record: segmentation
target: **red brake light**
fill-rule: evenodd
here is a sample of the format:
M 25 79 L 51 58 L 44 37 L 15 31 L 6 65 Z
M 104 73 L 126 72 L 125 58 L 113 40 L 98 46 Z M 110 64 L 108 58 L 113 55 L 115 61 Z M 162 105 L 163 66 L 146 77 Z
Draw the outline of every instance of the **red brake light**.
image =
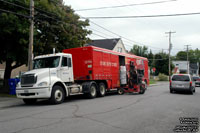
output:
M 192 80 L 190 83 L 190 86 L 192 86 Z

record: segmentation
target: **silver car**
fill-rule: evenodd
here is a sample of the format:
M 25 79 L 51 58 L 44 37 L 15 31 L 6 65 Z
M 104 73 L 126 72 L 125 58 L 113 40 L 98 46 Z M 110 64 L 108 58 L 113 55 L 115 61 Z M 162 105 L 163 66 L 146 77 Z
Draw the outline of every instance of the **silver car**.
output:
M 195 86 L 197 86 L 195 87 L 200 86 L 200 77 L 196 76 L 194 76 L 193 79 L 195 82 Z
M 192 78 L 191 75 L 187 74 L 175 74 L 173 75 L 172 76 L 170 82 L 170 93 L 172 93 L 174 91 L 180 91 L 178 90 L 183 91 L 187 91 L 191 93 L 192 95 L 195 91 L 195 83 Z

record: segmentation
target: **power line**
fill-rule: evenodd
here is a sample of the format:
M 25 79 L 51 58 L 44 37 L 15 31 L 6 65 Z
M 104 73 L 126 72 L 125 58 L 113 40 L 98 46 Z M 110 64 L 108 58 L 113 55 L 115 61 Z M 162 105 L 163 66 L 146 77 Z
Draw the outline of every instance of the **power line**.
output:
M 105 30 L 106 31 L 118 36 L 118 37 L 123 38 L 128 41 L 132 43 L 137 43 L 135 44 L 149 47 L 157 49 L 162 49 L 160 48 L 154 47 L 140 43 L 138 42 L 125 37 L 113 32 L 98 24 L 90 20 L 91 23 Z
M 150 60 L 169 60 L 166 58 L 162 58 L 164 59 L 147 59 Z
M 32 17 L 26 15 L 14 12 L 7 10 L 1 9 L 0 7 L 0 11 L 3 12 L 14 14 L 18 16 L 21 16 L 29 19 L 30 18 Z
M 93 32 L 91 33 L 97 36 L 101 37 L 105 39 L 109 39 L 111 38 L 105 37 L 106 36 L 111 36 L 113 38 L 117 38 L 110 35 L 108 35 L 104 33 L 99 31 L 92 28 L 88 28 L 96 32 L 100 33 L 101 34 L 96 34 L 96 33 Z M 124 40 L 123 41 L 123 42 L 127 42 L 123 44 L 128 47 L 133 48 L 134 43 L 132 46 L 130 43 L 130 41 Z M 102 34 L 105 35 L 103 36 L 101 35 L 99 35 Z M 137 45 L 136 43 L 135 45 Z M 127 43 L 128 43 L 128 44 L 127 45 Z M 160 48 L 159 47 L 159 49 L 160 49 Z
M 57 19 L 58 22 L 59 21 L 61 20 L 58 20 L 59 19 L 57 15 L 53 13 L 46 11 L 36 7 L 33 8 L 37 11 L 37 12 L 43 16 L 50 18 L 50 16 L 45 15 L 47 14 L 50 15 L 55 17 L 57 17 L 53 19 Z M 22 2 L 18 0 L 14 0 L 17 2 L 24 5 L 24 6 L 19 5 L 15 4 L 14 4 L 10 2 L 9 3 L 22 8 L 27 10 L 31 10 L 26 6 L 28 5 L 26 5 Z M 5 0 L 0 0 L 3 1 Z M 46 14 L 42 14 L 45 13 L 46 13 Z M 42 11 L 43 13 L 41 13 Z M 27 7 L 24 7 L 25 6 Z M 51 18 L 52 18 L 53 17 L 51 17 Z
M 88 29 L 102 34 L 107 36 L 114 37 L 110 35 L 109 35 L 95 29 L 89 27 Z
M 20 5 L 10 2 L 4 0 L 0 0 L 1 1 L 8 4 L 18 7 L 22 8 L 26 10 L 30 11 L 30 9 Z
M 127 18 L 125 19 L 130 18 L 150 18 L 161 17 L 165 17 L 180 16 L 184 16 L 195 15 L 199 15 L 200 13 L 200 12 L 195 12 L 197 13 L 188 13 L 176 14 L 172 14 L 158 15 L 150 15 L 136 16 L 115 16 L 101 17 L 85 17 L 83 18 L 90 19 L 120 19 Z
M 89 28 L 89 29 L 104 35 L 107 36 L 109 36 L 113 38 L 117 38 L 110 35 L 108 35 L 102 32 L 92 28 Z M 93 34 L 106 39 L 110 39 L 109 38 L 102 36 L 98 34 L 95 34 L 93 31 L 92 34 Z M 124 44 L 125 45 L 132 48 L 133 46 L 134 45 Z M 131 43 L 125 40 L 122 42 L 126 42 Z
M 100 37 L 107 39 L 110 39 L 108 38 L 103 36 L 95 33 L 91 33 L 93 34 Z
M 82 9 L 74 10 L 77 11 L 81 11 L 96 10 L 104 9 L 115 8 L 119 8 L 126 7 L 130 6 L 128 7 L 133 6 L 139 6 L 144 5 L 159 4 L 169 2 L 176 1 L 178 0 L 169 0 L 167 1 L 163 1 L 153 2 L 145 3 L 133 4 L 129 4 L 116 6 L 102 7 L 92 8 Z
M 38 14 L 40 14 L 40 15 L 45 17 L 48 18 L 49 18 L 56 21 L 57 22 L 63 22 L 64 24 L 64 21 L 60 18 L 59 18 L 56 16 L 56 15 L 56 14 L 51 13 L 35 7 L 32 8 L 39 10 Z M 30 9 L 25 7 L 23 7 L 26 6 L 25 4 L 18 0 L 15 0 L 15 1 L 20 3 L 23 4 L 25 6 L 17 5 L 19 4 L 16 4 L 2 0 L 0 0 L 1 1 L 7 3 L 7 4 L 22 8 L 30 11 Z M 32 17 L 22 14 L 21 14 L 11 11 L 3 9 L 0 8 L 0 11 L 13 14 L 20 16 L 22 16 L 26 18 L 32 18 Z M 51 16 L 47 15 L 48 13 L 49 15 L 50 14 L 58 18 L 55 18 Z M 41 22 L 41 20 L 37 18 L 34 19 L 37 20 Z M 44 12 L 43 14 L 42 12 L 41 14 L 40 10 L 41 11 Z M 68 25 L 72 25 L 74 24 L 70 24 Z M 45 14 L 44 13 L 47 13 L 47 14 Z
M 36 10 L 41 11 L 50 15 L 56 16 L 57 18 L 57 15 L 47 11 L 45 11 L 39 8 L 35 7 L 33 8 Z M 22 2 L 18 0 L 14 0 L 17 2 L 21 4 L 22 4 L 27 7 L 27 5 L 26 5 Z
M 95 23 L 90 20 L 90 22 L 99 27 L 111 33 L 120 37 L 121 38 L 123 38 L 127 40 L 132 43 L 133 42 L 138 44 L 136 45 L 140 45 L 147 46 L 152 48 L 161 49 L 159 48 L 158 48 L 146 45 L 140 43 L 129 39 L 113 32 Z M 63 21 L 58 19 L 51 16 L 49 16 L 45 14 L 39 12 L 39 14 L 45 17 L 50 18 L 58 22 L 65 22 Z M 1 9 L 2 11 L 15 14 L 16 15 L 24 16 L 24 17 L 29 18 L 30 18 L 30 16 L 26 16 L 27 15 L 20 14 L 10 11 L 2 9 Z M 20 7 L 24 9 L 29 9 L 27 8 L 23 7 L 19 5 L 10 3 L 11 2 L 6 2 L 9 4 L 11 4 L 15 6 Z M 56 15 L 42 10 L 40 8 L 39 10 L 46 13 L 51 14 L 55 16 Z M 106 37 L 104 37 L 100 35 L 96 34 L 97 35 L 104 38 L 108 38 Z M 16 1 L 21 3 L 21 4 L 23 3 L 17 0 Z M 131 47 L 133 46 L 131 45 L 126 45 Z M 4 0 L 0 0 L 1 1 L 5 2 L 4 1 Z M 38 20 L 40 19 L 35 19 Z M 70 25 L 72 25 L 71 23 Z
M 30 11 L 30 9 L 20 5 L 10 2 L 4 0 L 0 0 L 1 1 L 10 5 L 12 5 L 16 7 L 19 7 L 26 10 Z M 40 12 L 37 12 L 42 16 L 43 16 L 47 18 L 50 18 L 58 22 L 63 22 L 60 20 L 57 19 L 59 18 L 55 18 L 51 16 L 49 16 Z M 17 15 L 25 17 L 25 16 L 29 18 L 32 18 L 26 15 L 21 14 L 14 12 L 2 9 L 0 10 L 8 13 L 11 13 Z M 40 9 L 38 8 L 33 7 L 33 8 L 39 10 L 37 11 L 41 11 L 45 13 L 53 15 L 57 17 L 56 15 L 48 12 Z M 16 1 L 24 5 L 26 5 L 20 1 L 16 0 L 14 1 Z

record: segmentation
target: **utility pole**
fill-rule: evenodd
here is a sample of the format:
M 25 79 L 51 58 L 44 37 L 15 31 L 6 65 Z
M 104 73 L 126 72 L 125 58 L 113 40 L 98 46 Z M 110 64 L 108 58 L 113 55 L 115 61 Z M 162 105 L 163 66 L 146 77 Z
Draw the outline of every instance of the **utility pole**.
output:
M 29 40 L 28 55 L 28 70 L 31 70 L 32 68 L 33 53 L 33 36 L 34 32 L 33 34 L 34 30 L 34 0 L 30 0 L 30 27 Z
M 188 56 L 189 50 L 189 46 L 192 46 L 190 45 L 184 45 L 186 46 L 187 56 L 187 72 L 189 75 L 189 60 Z
M 169 59 L 169 64 L 168 69 L 169 67 L 169 73 L 168 71 L 169 75 L 169 81 L 171 78 L 171 61 L 170 57 L 172 46 L 171 39 L 171 35 L 172 33 L 176 33 L 177 32 L 168 31 L 170 32 L 165 32 L 165 34 L 169 34 L 169 55 L 168 53 Z

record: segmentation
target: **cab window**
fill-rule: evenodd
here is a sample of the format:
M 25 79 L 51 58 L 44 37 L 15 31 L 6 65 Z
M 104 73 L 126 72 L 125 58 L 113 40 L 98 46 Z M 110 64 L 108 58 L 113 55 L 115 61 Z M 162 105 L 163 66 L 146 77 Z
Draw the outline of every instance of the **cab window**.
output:
M 68 63 L 67 57 L 62 57 L 62 63 L 61 67 L 64 67 L 69 66 L 67 65 Z

